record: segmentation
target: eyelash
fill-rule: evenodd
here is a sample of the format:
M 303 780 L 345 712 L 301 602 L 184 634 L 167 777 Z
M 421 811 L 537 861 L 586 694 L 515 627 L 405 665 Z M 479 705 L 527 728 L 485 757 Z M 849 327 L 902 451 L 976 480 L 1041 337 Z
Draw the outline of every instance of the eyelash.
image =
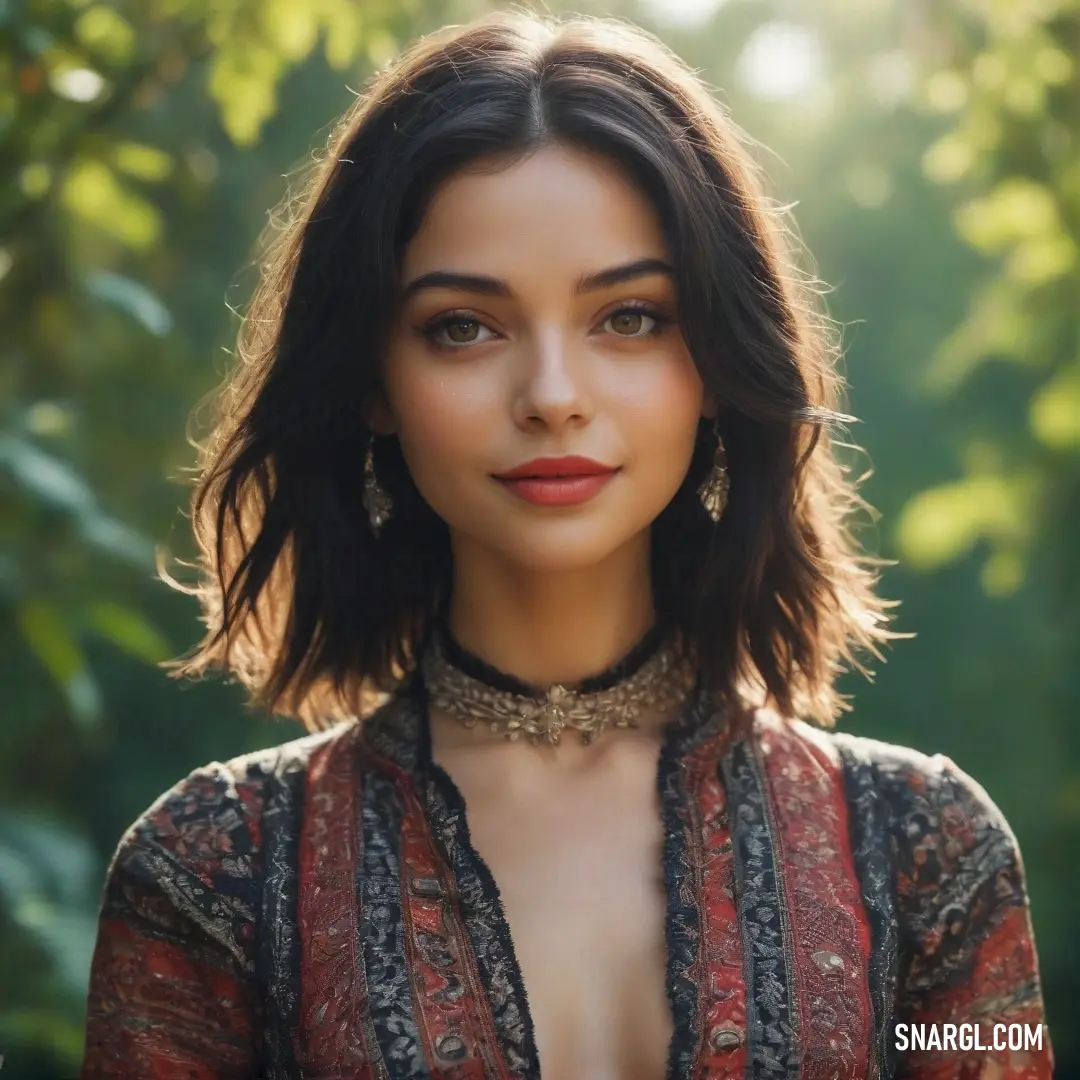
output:
M 457 310 L 444 313 L 428 321 L 420 328 L 420 332 L 436 347 L 450 351 L 460 351 L 474 346 L 483 342 L 447 345 L 435 340 L 435 335 L 449 326 L 464 322 L 483 323 L 468 310 Z M 603 322 L 622 314 L 642 314 L 652 319 L 655 325 L 643 335 L 613 335 L 628 340 L 638 340 L 659 335 L 672 320 L 663 314 L 655 305 L 645 302 L 628 301 L 607 315 Z

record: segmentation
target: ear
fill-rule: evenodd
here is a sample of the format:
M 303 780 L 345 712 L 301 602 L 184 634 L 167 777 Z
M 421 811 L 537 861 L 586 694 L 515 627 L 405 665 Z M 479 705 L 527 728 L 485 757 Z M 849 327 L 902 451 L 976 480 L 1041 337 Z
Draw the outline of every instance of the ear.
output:
M 361 407 L 361 413 L 365 423 L 372 432 L 377 435 L 386 436 L 393 434 L 397 429 L 397 424 L 391 407 L 381 386 L 371 391 L 365 399 Z
M 704 392 L 702 409 L 701 413 L 702 417 L 712 420 L 716 418 L 719 410 L 718 399 L 711 389 L 706 388 Z

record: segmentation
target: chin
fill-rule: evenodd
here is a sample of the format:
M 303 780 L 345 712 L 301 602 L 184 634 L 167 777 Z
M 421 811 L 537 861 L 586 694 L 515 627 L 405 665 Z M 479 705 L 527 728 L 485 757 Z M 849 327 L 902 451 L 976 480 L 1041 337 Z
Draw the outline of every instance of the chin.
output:
M 448 524 L 455 543 L 483 549 L 502 562 L 531 572 L 546 573 L 572 572 L 596 567 L 628 548 L 640 544 L 647 547 L 652 523 L 667 504 L 657 497 L 654 514 L 637 499 L 631 506 L 618 499 L 605 506 L 597 502 L 556 511 L 510 506 L 503 499 L 494 508 L 486 499 L 482 505 L 462 494 L 453 506 L 447 505 L 445 515 L 436 509 Z
M 532 522 L 510 534 L 504 533 L 491 546 L 498 549 L 507 562 L 531 571 L 553 573 L 578 571 L 596 567 L 637 541 L 647 542 L 647 524 L 645 530 L 618 528 L 612 523 L 582 520 L 572 521 Z

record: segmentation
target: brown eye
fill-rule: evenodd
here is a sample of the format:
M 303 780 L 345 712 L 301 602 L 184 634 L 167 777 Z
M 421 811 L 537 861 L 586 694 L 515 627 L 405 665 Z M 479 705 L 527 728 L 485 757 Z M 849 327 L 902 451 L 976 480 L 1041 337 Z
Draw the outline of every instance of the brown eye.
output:
M 611 317 L 612 328 L 616 333 L 621 335 L 634 336 L 640 333 L 644 316 L 640 313 L 625 312 L 617 314 Z
M 457 319 L 446 324 L 445 329 L 448 339 L 456 344 L 465 344 L 475 342 L 479 326 L 475 320 L 465 319 Z
M 436 346 L 446 349 L 461 349 L 490 340 L 496 336 L 475 317 L 465 312 L 457 313 L 451 312 L 433 319 L 419 330 Z
M 628 338 L 636 338 L 648 336 L 659 332 L 665 320 L 659 314 L 655 314 L 649 311 L 628 308 L 612 313 L 603 323 L 604 328 L 617 335 Z

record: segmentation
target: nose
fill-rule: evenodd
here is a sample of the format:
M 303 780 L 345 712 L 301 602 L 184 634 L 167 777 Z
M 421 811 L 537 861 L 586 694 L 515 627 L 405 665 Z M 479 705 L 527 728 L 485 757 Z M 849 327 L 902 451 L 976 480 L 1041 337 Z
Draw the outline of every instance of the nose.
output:
M 557 428 L 573 420 L 587 419 L 592 413 L 591 393 L 587 389 L 583 358 L 571 347 L 568 337 L 559 327 L 548 327 L 536 333 L 531 341 L 522 343 L 520 386 L 516 396 L 515 419 L 523 427 L 540 421 L 547 427 Z

